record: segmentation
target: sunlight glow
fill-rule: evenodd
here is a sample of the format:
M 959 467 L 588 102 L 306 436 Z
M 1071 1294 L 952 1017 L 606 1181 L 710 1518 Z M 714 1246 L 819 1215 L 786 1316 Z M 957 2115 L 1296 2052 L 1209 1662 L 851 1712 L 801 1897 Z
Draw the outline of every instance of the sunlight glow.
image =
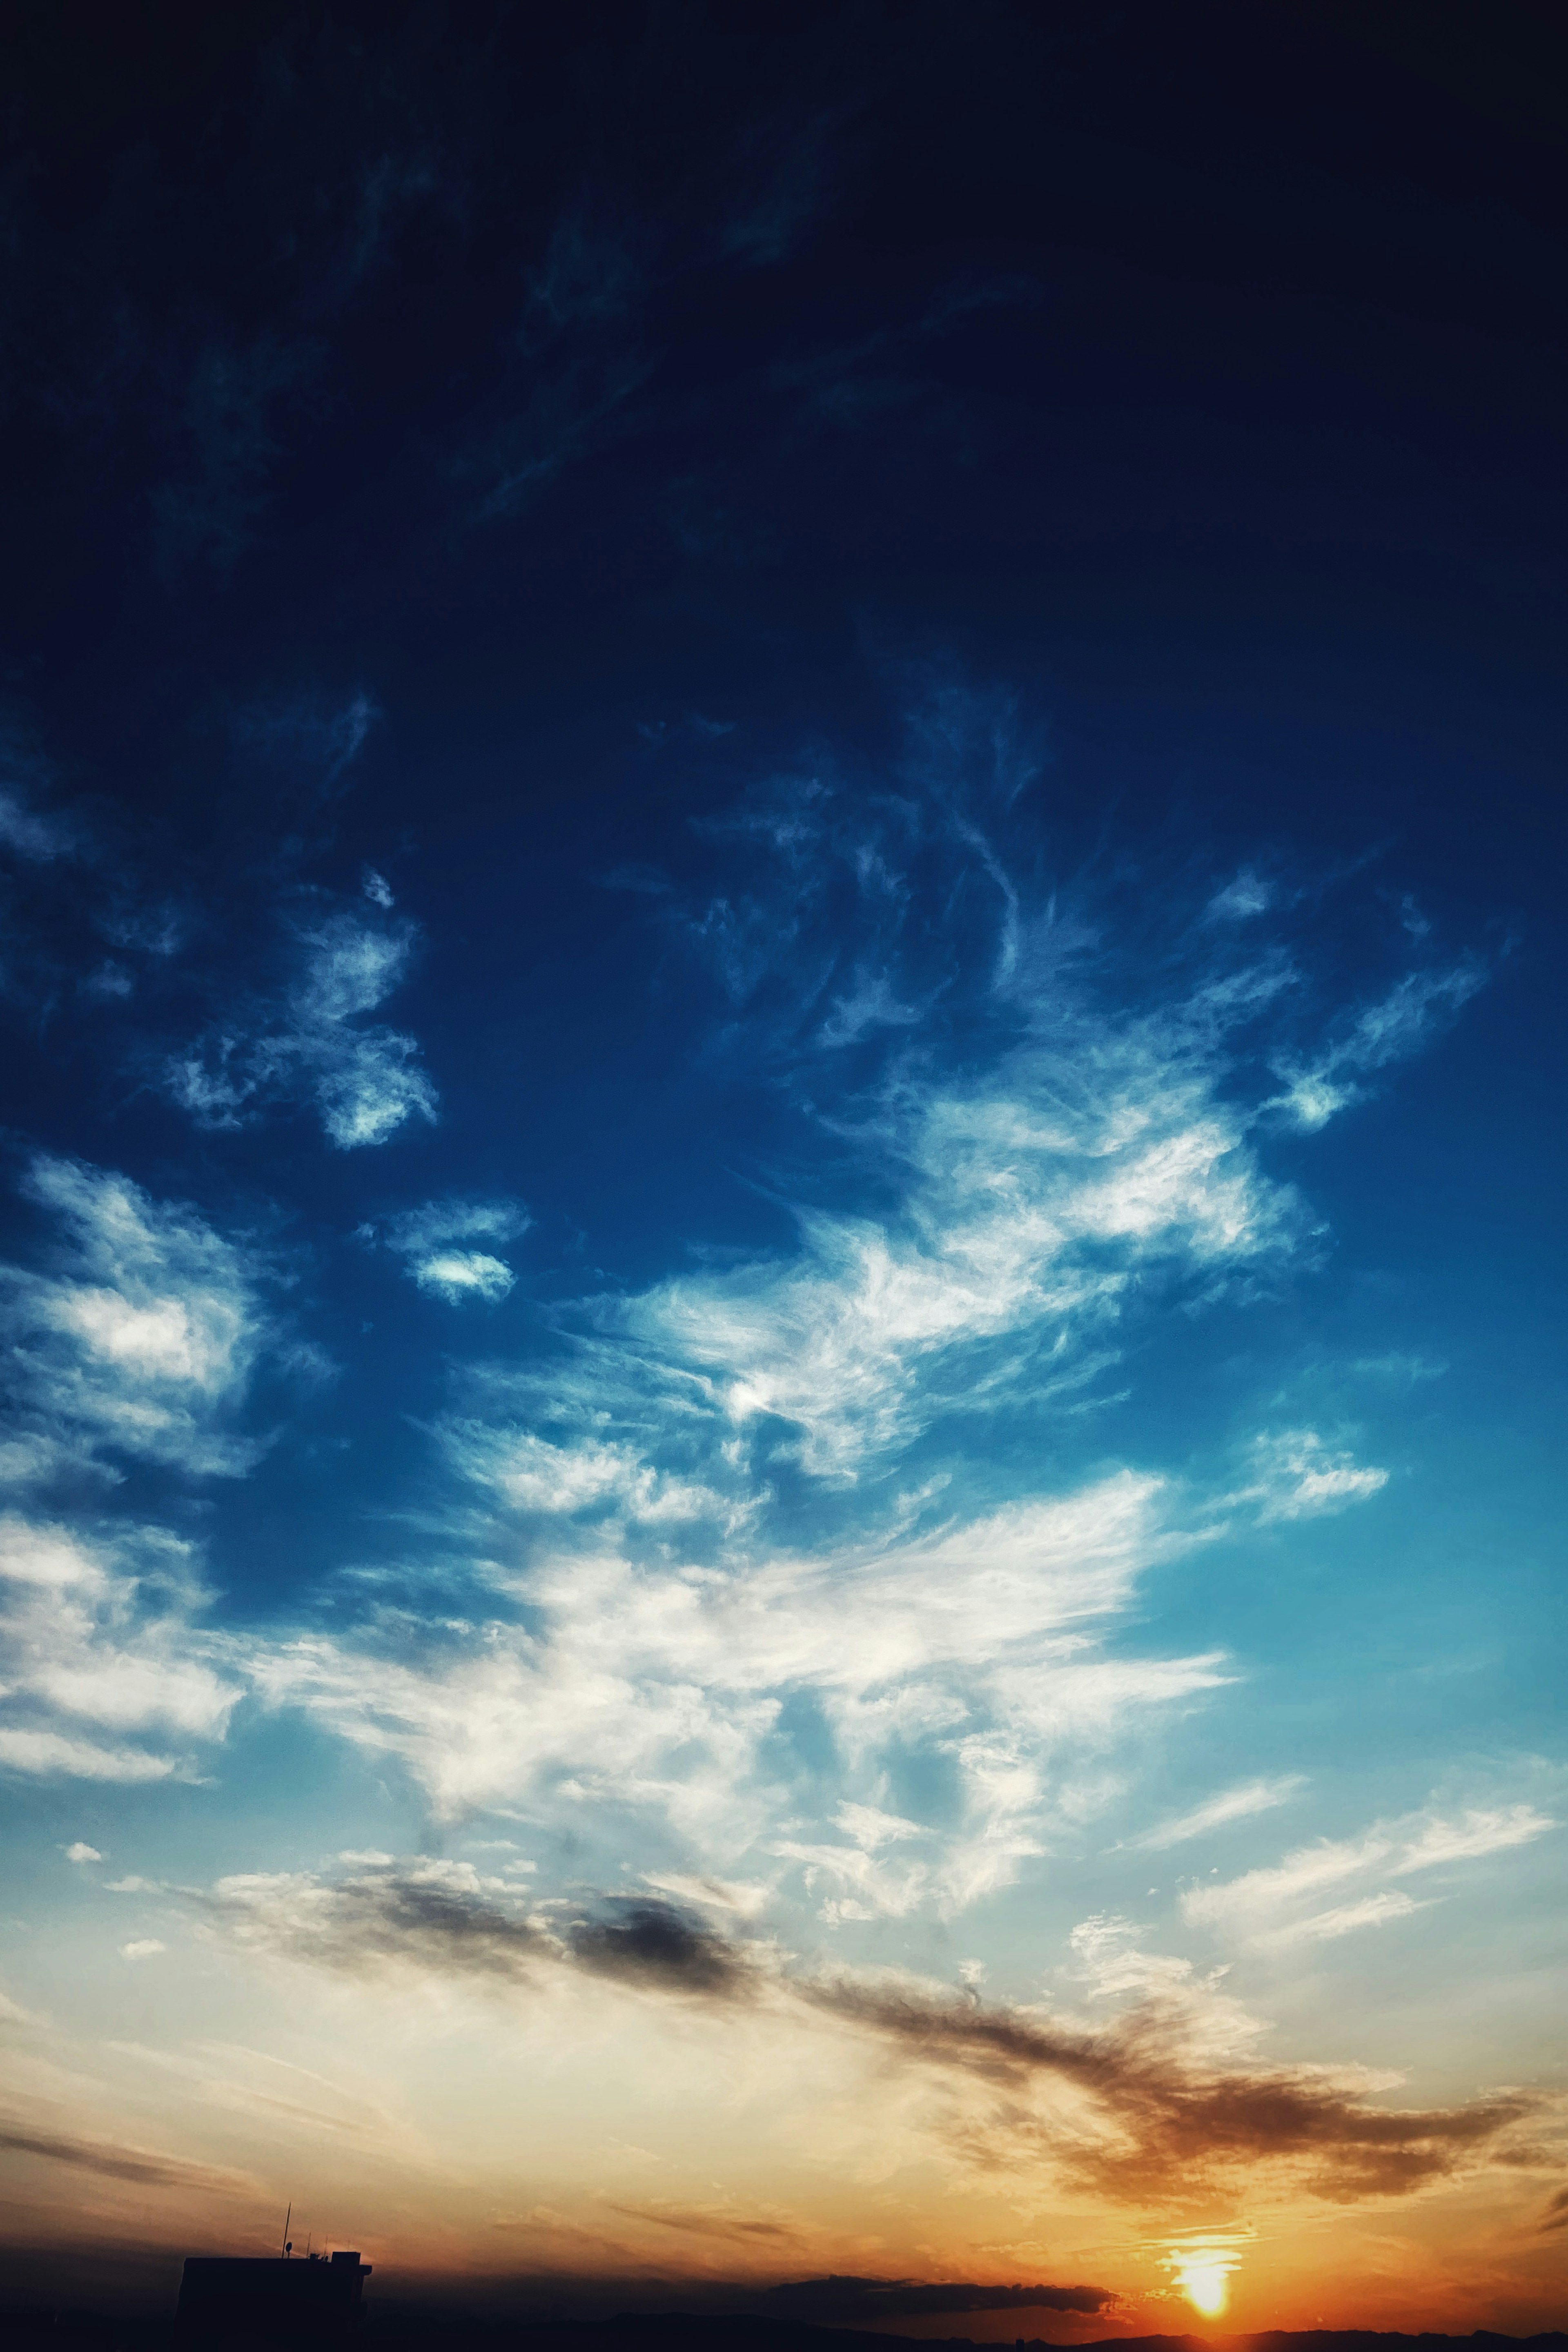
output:
M 1223 2314 L 1228 2303 L 1228 2274 L 1231 2265 L 1227 2260 L 1212 2256 L 1206 2250 L 1200 2250 L 1181 2262 L 1176 2268 L 1176 2275 L 1184 2292 L 1195 2309 L 1205 2317 L 1217 2317 Z
M 1164 2242 L 1165 2264 L 1185 2298 L 1202 2317 L 1213 2320 L 1224 2315 L 1228 2305 L 1231 2275 L 1239 2265 L 1241 2246 L 1252 2233 L 1242 2230 L 1220 2230 L 1183 2235 Z

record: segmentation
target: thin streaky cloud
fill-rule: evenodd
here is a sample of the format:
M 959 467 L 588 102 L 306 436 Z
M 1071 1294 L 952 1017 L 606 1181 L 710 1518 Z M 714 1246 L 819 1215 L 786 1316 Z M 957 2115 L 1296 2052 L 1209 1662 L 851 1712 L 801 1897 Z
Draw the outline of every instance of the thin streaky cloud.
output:
M 1298 1774 L 1273 1779 L 1253 1780 L 1215 1794 L 1185 1814 L 1159 1824 L 1126 1843 L 1133 1851 L 1163 1851 L 1237 1821 L 1247 1819 L 1296 1799 L 1307 1785 L 1304 1776 Z
M 1326 1888 L 1363 1875 L 1399 1876 L 1458 1862 L 1474 1861 L 1533 1842 L 1559 1825 L 1529 1802 L 1510 1806 L 1469 1809 L 1456 1820 L 1429 1812 L 1376 1823 L 1352 1838 L 1299 1848 L 1278 1865 L 1258 1869 L 1216 1885 L 1190 1889 L 1182 1898 L 1186 1920 L 1251 1937 L 1291 1924 L 1281 1916 Z

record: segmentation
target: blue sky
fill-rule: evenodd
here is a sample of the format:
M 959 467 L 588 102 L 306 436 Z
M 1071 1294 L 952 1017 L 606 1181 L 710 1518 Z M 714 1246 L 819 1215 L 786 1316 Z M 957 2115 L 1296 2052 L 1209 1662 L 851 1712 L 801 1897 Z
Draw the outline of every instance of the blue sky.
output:
M 24 463 L 4 714 L 6 1412 L 0 1723 L 9 1894 L 0 1984 L 15 2084 L 0 2123 L 26 2246 L 151 2294 L 178 2252 L 268 2242 L 275 2204 L 443 2293 L 747 2298 L 851 2276 L 885 2320 L 1015 2332 L 1019 2280 L 1063 2341 L 1233 2315 L 1237 2325 L 1544 2326 L 1561 2310 L 1560 1267 L 1561 462 L 1552 434 L 1554 174 L 1524 32 L 1455 67 L 1390 30 L 1216 14 L 1189 51 L 1162 14 L 936 12 L 724 26 L 610 15 L 594 37 L 473 19 L 258 17 L 158 80 L 138 55 L 92 72 L 34 40 L 14 396 Z

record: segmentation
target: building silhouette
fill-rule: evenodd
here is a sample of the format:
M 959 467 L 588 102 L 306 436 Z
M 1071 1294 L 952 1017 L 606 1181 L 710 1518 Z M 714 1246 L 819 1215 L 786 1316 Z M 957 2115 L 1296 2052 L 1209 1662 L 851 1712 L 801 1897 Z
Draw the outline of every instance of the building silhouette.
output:
M 354 2251 L 298 2259 L 191 2257 L 184 2262 L 174 2338 L 177 2352 L 269 2352 L 269 2347 L 294 2347 L 296 2352 L 339 2352 L 355 2341 L 364 2316 L 363 2285 L 372 2268 Z

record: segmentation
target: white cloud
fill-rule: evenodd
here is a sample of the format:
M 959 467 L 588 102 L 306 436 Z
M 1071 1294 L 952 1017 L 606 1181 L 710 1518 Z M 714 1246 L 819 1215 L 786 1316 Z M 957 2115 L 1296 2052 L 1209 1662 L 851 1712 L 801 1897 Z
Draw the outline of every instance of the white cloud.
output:
M 600 1517 L 612 1514 L 626 1522 L 648 1528 L 710 1519 L 732 1532 L 745 1523 L 747 1510 L 712 1486 L 650 1467 L 634 1444 L 584 1438 L 561 1445 L 531 1433 L 498 1430 L 480 1421 L 453 1419 L 440 1432 L 447 1454 L 468 1477 L 486 1483 L 518 1511 L 555 1517 L 586 1515 Z
M 1266 912 L 1274 900 L 1275 889 L 1271 883 L 1249 867 L 1241 870 L 1231 882 L 1214 896 L 1205 910 L 1207 919 L 1215 922 L 1245 921 Z
M 1291 1775 L 1272 1779 L 1256 1779 L 1217 1793 L 1184 1814 L 1158 1824 L 1128 1843 L 1134 1850 L 1163 1851 L 1293 1800 L 1306 1785 L 1302 1775 Z
M 435 1121 L 437 1095 L 413 1036 L 365 1020 L 405 979 L 417 934 L 408 923 L 374 922 L 345 910 L 299 934 L 300 971 L 280 1006 L 257 1009 L 228 1025 L 216 1027 L 193 1049 L 167 1064 L 166 1078 L 174 1097 L 205 1126 L 236 1128 L 266 1103 L 303 1092 L 313 1098 L 328 1139 L 342 1150 L 381 1145 L 413 1115 Z
M 129 1784 L 166 1780 L 179 1774 L 178 1759 L 123 1747 L 112 1748 L 51 1731 L 0 1727 L 0 1767 L 37 1776 L 61 1776 Z
M 417 1286 L 454 1306 L 468 1298 L 479 1298 L 494 1305 L 514 1286 L 515 1276 L 510 1265 L 492 1255 L 481 1252 L 448 1250 L 436 1253 L 416 1263 L 412 1270 Z
M 26 1189 L 54 1215 L 64 1236 L 51 1275 L 0 1268 L 0 1327 L 11 1349 L 7 1436 L 11 1472 L 47 1475 L 62 1464 L 124 1454 L 168 1463 L 196 1475 L 236 1475 L 255 1461 L 258 1448 L 230 1428 L 265 1333 L 251 1268 L 238 1249 L 219 1236 L 190 1208 L 154 1201 L 122 1176 L 65 1160 L 40 1159 L 33 1163 Z
M 387 1222 L 383 1234 L 386 1245 L 404 1259 L 412 1278 L 422 1290 L 456 1307 L 476 1298 L 493 1305 L 511 1291 L 516 1278 L 510 1265 L 489 1251 L 455 1245 L 480 1241 L 506 1244 L 528 1231 L 531 1221 L 519 1202 L 447 1198 L 399 1214 Z M 365 1238 L 374 1237 L 375 1227 L 363 1228 Z
M 1011 1506 L 984 1519 L 889 1546 L 803 1557 L 773 1555 L 720 1569 L 640 1569 L 611 1550 L 546 1557 L 513 1587 L 527 1623 L 499 1617 L 432 1645 L 351 1648 L 319 1635 L 249 1654 L 256 1685 L 277 1703 L 300 1706 L 357 1745 L 402 1756 L 443 1814 L 484 1806 L 649 1814 L 689 1847 L 700 1876 L 753 1851 L 828 1876 L 859 1912 L 904 1910 L 918 1895 L 952 1910 L 1011 1880 L 1057 1820 L 1058 1767 L 1095 1751 L 1133 1716 L 1223 1680 L 1215 1658 L 1118 1659 L 1104 1653 L 1102 1625 L 1127 1605 L 1139 1570 L 1174 1549 L 1157 1484 L 1123 1474 L 1059 1499 Z M 775 1738 L 782 1706 L 808 1695 L 838 1757 L 832 1831 L 780 1835 L 779 1819 L 796 1799 Z M 910 1844 L 915 1826 L 877 1800 L 885 1753 L 923 1748 L 957 1779 L 960 1816 L 909 1862 L 880 1863 L 876 1850 Z
M 1291 1520 L 1334 1512 L 1371 1497 L 1387 1484 L 1389 1473 L 1381 1467 L 1357 1465 L 1347 1450 L 1332 1451 L 1319 1433 L 1308 1428 L 1260 1435 L 1250 1451 L 1256 1479 L 1227 1499 L 1232 1503 L 1253 1502 L 1262 1521 Z
M 1262 1946 L 1273 1948 L 1297 1941 L 1329 1941 L 1367 1927 L 1379 1927 L 1431 1906 L 1400 1892 L 1385 1892 L 1304 1917 L 1257 1938 Z
M 1391 1867 L 1394 1875 L 1480 1857 L 1530 1843 L 1560 1824 L 1526 1802 L 1508 1806 L 1470 1808 L 1456 1819 L 1425 1817 L 1401 1857 Z
M 1415 1906 L 1404 1894 L 1371 1897 L 1310 1916 L 1304 1908 L 1327 1890 L 1360 1877 L 1396 1878 L 1454 1863 L 1473 1860 L 1529 1843 L 1558 1825 L 1528 1802 L 1505 1806 L 1471 1808 L 1454 1819 L 1426 1811 L 1373 1824 L 1354 1837 L 1298 1848 L 1277 1865 L 1251 1871 L 1232 1881 L 1190 1889 L 1182 1899 L 1186 1920 L 1245 1940 L 1280 1942 L 1300 1936 L 1334 1936 L 1402 1914 Z
M 1136 1031 L 1128 1035 L 1086 1033 L 1074 1054 L 1032 1049 L 1014 1055 L 988 1087 L 964 1094 L 910 1089 L 890 1108 L 886 1146 L 906 1174 L 903 1202 L 885 1222 L 802 1212 L 795 1256 L 669 1280 L 614 1311 L 626 1337 L 710 1384 L 728 1423 L 742 1429 L 769 1415 L 796 1425 L 805 1467 L 819 1476 L 851 1478 L 869 1454 L 909 1444 L 939 1412 L 966 1411 L 1064 1375 L 1068 1360 L 1117 1316 L 1136 1270 L 1158 1263 L 1211 1273 L 1245 1265 L 1289 1241 L 1288 1200 L 1260 1175 L 1247 1146 L 1243 1119 L 1221 1105 L 1176 1038 Z
M 163 1953 L 167 1948 L 166 1945 L 157 1938 L 146 1937 L 127 1942 L 119 1948 L 121 1957 L 131 1961 L 137 1961 Z
M 1453 1015 L 1483 984 L 1485 974 L 1477 964 L 1466 963 L 1447 971 L 1410 972 L 1379 1002 L 1363 1009 L 1345 1034 L 1311 1062 L 1277 1065 L 1287 1088 L 1269 1108 L 1283 1111 L 1296 1126 L 1309 1132 L 1321 1128 L 1336 1112 L 1362 1098 L 1363 1076 L 1421 1050 L 1439 1024 Z
M 101 1852 L 82 1841 L 76 1841 L 64 1849 L 66 1859 L 74 1864 L 99 1863 L 105 1859 Z
M 0 1520 L 0 1673 L 4 1674 L 6 1719 L 0 1727 L 0 1762 L 19 1771 L 128 1782 L 190 1776 L 183 1758 L 139 1747 L 105 1746 L 96 1735 L 154 1734 L 205 1741 L 221 1739 L 240 1691 L 195 1654 L 190 1618 L 199 1601 L 185 1557 L 170 1539 L 147 1531 L 92 1549 L 62 1526 L 32 1523 L 14 1516 Z M 67 1849 L 73 1861 L 102 1858 L 86 1845 Z

